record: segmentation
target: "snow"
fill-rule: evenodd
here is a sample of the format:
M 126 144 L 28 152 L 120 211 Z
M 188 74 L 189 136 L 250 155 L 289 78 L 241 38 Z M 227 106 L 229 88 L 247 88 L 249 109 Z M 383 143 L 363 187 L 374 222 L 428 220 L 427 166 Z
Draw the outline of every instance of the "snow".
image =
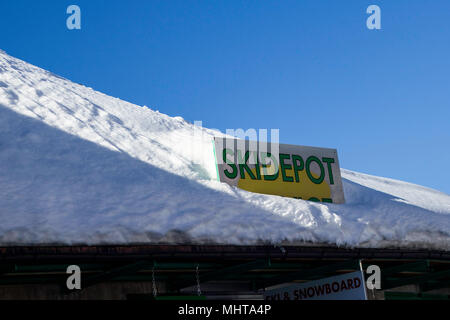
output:
M 111 97 L 74 83 L 0 52 L 0 245 L 37 244 L 216 243 L 221 244 L 332 244 L 351 247 L 394 247 L 450 249 L 450 195 L 409 183 L 342 170 L 346 205 L 326 204 L 252 193 L 217 182 L 212 139 L 222 133 L 195 126 L 178 117 L 172 118 L 164 114 Z

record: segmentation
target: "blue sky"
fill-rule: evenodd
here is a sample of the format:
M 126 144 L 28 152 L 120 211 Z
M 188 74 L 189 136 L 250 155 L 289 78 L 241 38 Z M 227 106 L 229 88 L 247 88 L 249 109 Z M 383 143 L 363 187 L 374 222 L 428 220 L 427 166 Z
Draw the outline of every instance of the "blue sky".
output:
M 281 143 L 338 148 L 342 168 L 409 181 L 450 193 L 450 79 L 450 1 L 401 0 L 391 1 L 269 1 L 157 0 L 107 1 L 94 0 L 53 1 L 5 0 L 0 2 L 1 49 L 12 55 L 72 80 L 108 94 L 141 105 L 146 105 L 173 116 L 181 116 L 189 121 L 202 120 L 205 126 L 224 130 L 228 128 L 279 128 Z M 81 7 L 83 29 L 70 31 L 66 27 L 66 8 L 73 3 Z M 366 9 L 371 3 L 381 7 L 382 30 L 367 30 L 366 25 Z

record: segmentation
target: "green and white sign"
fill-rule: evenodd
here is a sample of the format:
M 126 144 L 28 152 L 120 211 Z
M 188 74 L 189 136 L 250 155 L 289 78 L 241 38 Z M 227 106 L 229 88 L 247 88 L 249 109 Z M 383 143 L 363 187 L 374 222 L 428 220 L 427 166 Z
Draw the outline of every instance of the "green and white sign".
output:
M 364 277 L 361 271 L 357 271 L 351 273 L 303 283 L 297 283 L 276 289 L 264 291 L 264 296 L 265 300 L 367 300 Z
M 220 181 L 251 192 L 276 195 L 313 201 L 339 204 L 345 202 L 338 158 L 336 149 L 321 148 L 261 142 L 224 138 L 215 138 L 214 142 L 218 174 Z

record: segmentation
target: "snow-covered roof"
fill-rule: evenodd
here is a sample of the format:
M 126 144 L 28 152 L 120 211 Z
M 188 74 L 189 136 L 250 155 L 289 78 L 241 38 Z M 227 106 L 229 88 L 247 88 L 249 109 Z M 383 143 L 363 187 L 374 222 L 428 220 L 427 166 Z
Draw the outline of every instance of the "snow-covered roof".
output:
M 114 98 L 74 83 L 0 52 L 0 219 L 0 245 L 61 243 L 59 244 L 152 243 L 212 243 L 231 244 L 294 243 L 311 242 L 363 247 L 410 247 L 450 249 L 450 195 L 409 183 L 342 170 L 346 205 L 326 204 L 248 192 L 217 182 L 212 138 L 222 133 L 194 126 L 179 117 L 173 118 L 155 111 Z

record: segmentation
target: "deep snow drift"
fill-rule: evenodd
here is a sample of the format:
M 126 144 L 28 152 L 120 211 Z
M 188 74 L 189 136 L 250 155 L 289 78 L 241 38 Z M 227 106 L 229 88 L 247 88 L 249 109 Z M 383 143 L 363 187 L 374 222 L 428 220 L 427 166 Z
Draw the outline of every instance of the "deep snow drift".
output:
M 192 125 L 178 117 L 174 118 L 100 93 L 57 76 L 0 52 L 0 245 L 58 243 L 62 244 L 149 243 L 205 243 L 240 244 L 313 242 L 351 246 L 378 247 L 394 246 L 450 249 L 450 195 L 408 183 L 342 170 L 346 205 L 325 204 L 246 192 L 216 181 L 216 172 L 211 138 L 219 133 Z

